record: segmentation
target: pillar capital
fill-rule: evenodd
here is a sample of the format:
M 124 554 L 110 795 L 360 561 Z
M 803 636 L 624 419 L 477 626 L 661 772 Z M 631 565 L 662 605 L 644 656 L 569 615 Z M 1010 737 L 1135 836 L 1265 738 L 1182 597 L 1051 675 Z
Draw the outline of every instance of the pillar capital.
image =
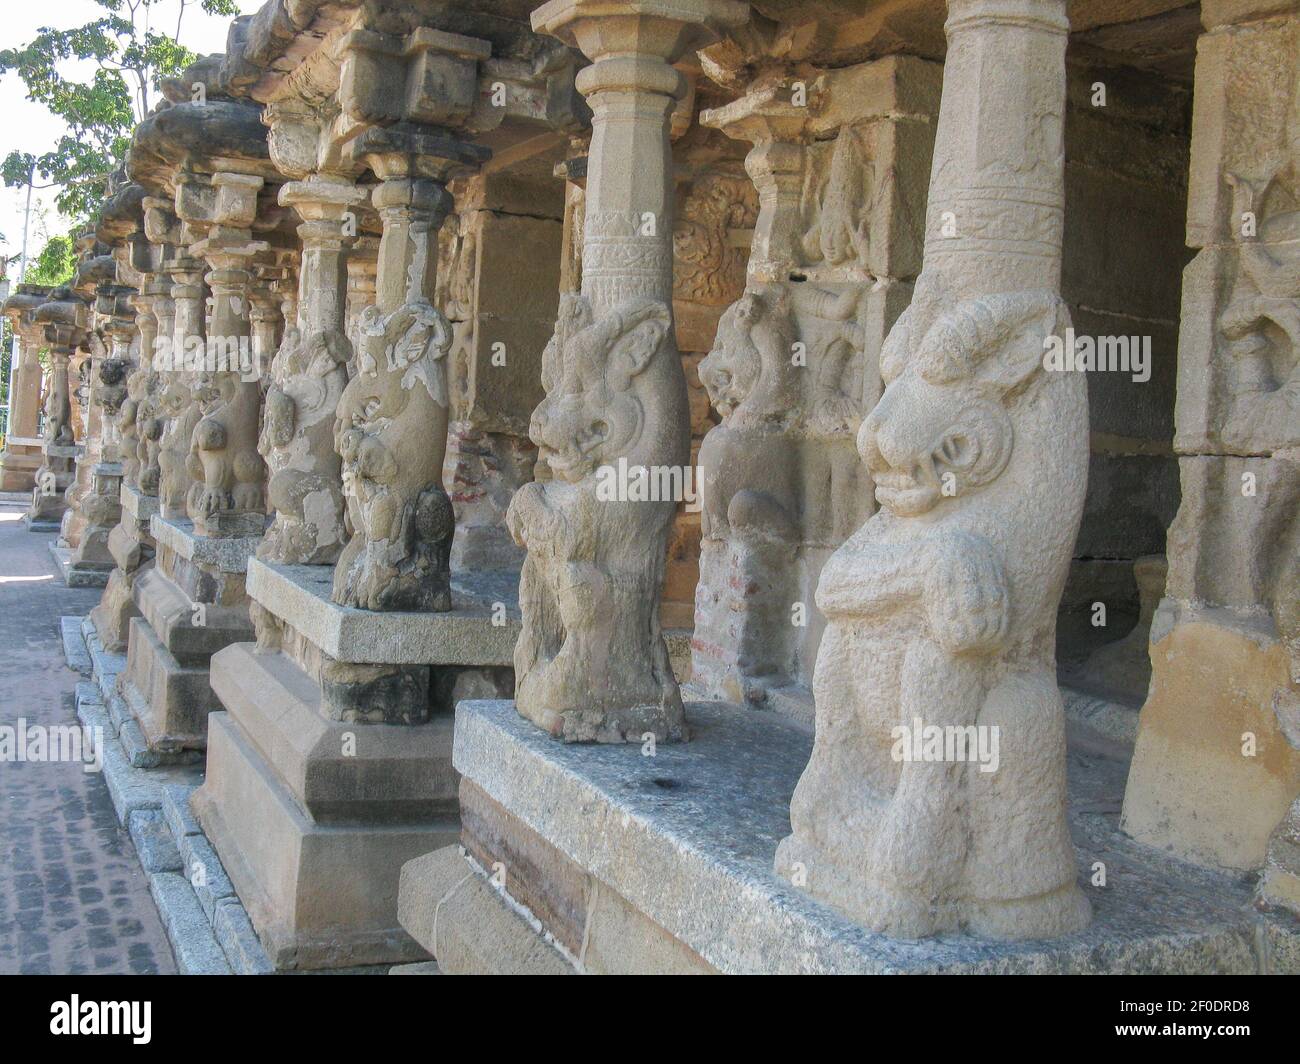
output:
M 736 0 L 550 0 L 532 13 L 532 29 L 558 37 L 577 48 L 598 64 L 605 60 L 653 57 L 668 65 L 690 52 L 712 43 L 725 31 L 745 24 L 749 18 L 749 4 Z M 623 70 L 632 77 L 651 77 L 651 65 L 632 66 L 622 62 Z M 593 88 L 600 83 L 600 74 L 585 79 Z M 578 87 L 584 92 L 592 91 L 584 86 L 581 74 Z

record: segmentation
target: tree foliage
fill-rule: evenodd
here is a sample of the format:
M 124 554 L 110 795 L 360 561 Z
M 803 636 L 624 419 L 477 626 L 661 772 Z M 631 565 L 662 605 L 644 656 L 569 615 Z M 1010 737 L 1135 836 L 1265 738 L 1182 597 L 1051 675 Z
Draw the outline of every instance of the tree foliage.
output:
M 42 250 L 30 263 L 23 282 L 51 286 L 67 285 L 72 279 L 75 271 L 77 255 L 74 240 L 69 235 L 56 235 L 49 239 Z
M 8 187 L 61 187 L 55 201 L 60 212 L 70 217 L 87 217 L 103 199 L 107 178 L 123 161 L 132 129 L 150 111 L 162 79 L 178 75 L 196 56 L 180 43 L 180 31 L 186 9 L 196 6 L 212 15 L 237 16 L 238 0 L 93 0 L 105 13 L 84 25 L 69 29 L 41 28 L 34 39 L 22 47 L 0 50 L 0 76 L 14 72 L 23 81 L 29 99 L 42 104 L 67 125 L 67 132 L 42 155 L 12 151 L 0 165 L 0 174 Z M 88 78 L 78 80 L 65 74 L 68 66 L 78 60 L 94 66 Z M 162 19 L 176 10 L 175 34 L 164 32 Z

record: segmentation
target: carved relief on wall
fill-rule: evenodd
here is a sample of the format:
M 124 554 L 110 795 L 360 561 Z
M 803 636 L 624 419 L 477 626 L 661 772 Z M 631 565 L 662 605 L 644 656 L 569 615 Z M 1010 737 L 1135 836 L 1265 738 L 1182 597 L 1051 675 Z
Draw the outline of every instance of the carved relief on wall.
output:
M 1237 259 L 1217 325 L 1225 353 L 1219 368 L 1229 378 L 1221 431 L 1224 442 L 1233 450 L 1249 454 L 1300 446 L 1300 161 L 1298 157 L 1259 183 L 1229 172 L 1225 178 L 1233 190 L 1233 228 Z
M 692 302 L 708 306 L 724 306 L 735 300 L 743 290 L 749 253 L 748 245 L 735 240 L 735 232 L 752 230 L 757 220 L 758 208 L 757 194 L 748 177 L 742 174 L 707 173 L 695 181 L 679 208 L 674 230 L 674 300 Z

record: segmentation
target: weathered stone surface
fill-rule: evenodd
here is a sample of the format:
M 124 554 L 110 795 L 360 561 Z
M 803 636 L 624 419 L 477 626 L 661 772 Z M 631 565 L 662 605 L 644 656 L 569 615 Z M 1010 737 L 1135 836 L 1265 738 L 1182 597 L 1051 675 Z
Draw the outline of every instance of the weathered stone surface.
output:
M 330 658 L 347 663 L 509 666 L 520 627 L 515 587 L 510 579 L 470 573 L 451 582 L 452 610 L 440 613 L 404 612 L 375 612 L 340 606 L 329 599 L 331 573 L 322 567 L 272 565 L 255 558 L 249 565 L 249 594 L 284 623 L 295 629 Z
M 913 302 L 894 325 L 880 355 L 884 391 L 857 438 L 882 509 L 840 547 L 822 571 L 816 602 L 828 619 L 814 675 L 818 741 L 791 803 L 792 832 L 776 853 L 777 869 L 873 930 L 909 939 L 962 928 L 993 938 L 1047 938 L 1079 931 L 1089 920 L 1089 904 L 1078 888 L 1065 815 L 1064 721 L 1051 638 L 1082 508 L 1087 462 L 1086 385 L 1079 374 L 1044 369 L 1047 338 L 1063 336 L 1070 319 L 1059 294 L 1065 29 L 1064 3 L 992 5 L 980 0 L 954 0 L 928 209 L 926 259 Z M 900 757 L 896 724 L 908 729 L 955 729 L 971 736 L 998 728 L 1001 764 L 990 774 L 970 756 Z M 1026 57 L 1024 64 L 992 67 L 984 58 L 1010 49 Z M 1016 158 L 1014 178 L 987 148 L 1002 143 Z M 1031 126 L 1040 134 L 1021 140 L 1017 132 Z
M 1250 871 L 1263 865 L 1270 835 L 1286 816 L 1300 789 L 1300 746 L 1286 695 L 1292 683 L 1288 649 L 1265 618 L 1247 618 L 1224 609 L 1192 610 L 1166 599 L 1157 613 L 1151 635 L 1152 682 L 1142 715 L 1124 806 L 1123 828 L 1137 840 L 1212 866 Z
M 653 758 L 632 746 L 586 749 L 556 745 L 517 719 L 508 703 L 464 703 L 459 707 L 453 764 L 515 819 L 574 865 L 712 966 L 724 972 L 973 972 L 1004 973 L 1264 971 L 1259 939 L 1275 933 L 1285 942 L 1295 931 L 1255 912 L 1248 887 L 1237 878 L 1198 869 L 1128 841 L 1117 829 L 1114 810 L 1123 785 L 1123 762 L 1078 761 L 1071 824 L 1080 866 L 1105 861 L 1109 887 L 1087 889 L 1096 914 L 1090 927 L 1055 941 L 990 942 L 959 934 L 909 943 L 871 932 L 793 888 L 772 870 L 771 855 L 788 829 L 786 797 L 792 792 L 812 742 L 807 732 L 770 714 L 719 705 L 690 704 L 691 743 L 660 747 Z M 476 916 L 444 926 L 445 908 L 439 918 L 439 941 L 467 940 L 460 955 L 474 958 Z M 655 971 L 655 954 L 624 938 L 624 964 L 640 972 Z M 429 923 L 432 892 L 418 888 L 423 899 L 416 919 Z M 448 869 L 441 873 L 444 893 L 456 882 Z M 1273 965 L 1285 950 L 1272 950 Z
M 439 970 L 447 974 L 556 975 L 573 974 L 573 968 L 555 948 L 546 942 L 524 916 L 514 909 L 462 855 L 460 847 L 454 844 L 406 863 L 401 874 L 399 917 L 404 927 L 438 959 Z

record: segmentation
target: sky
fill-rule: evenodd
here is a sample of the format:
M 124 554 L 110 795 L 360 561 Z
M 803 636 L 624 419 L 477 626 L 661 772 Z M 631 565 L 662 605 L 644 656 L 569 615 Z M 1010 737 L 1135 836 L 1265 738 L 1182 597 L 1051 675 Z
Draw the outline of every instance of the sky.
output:
M 0 159 L 15 149 L 38 155 L 50 149 L 64 131 L 63 124 L 40 105 L 26 99 L 24 83 L 13 72 L 0 77 Z M 3 0 L 4 13 L 0 23 L 0 49 L 25 46 L 43 27 L 65 29 L 79 26 L 102 16 L 105 10 L 92 0 Z M 181 44 L 200 54 L 224 51 L 229 18 L 206 15 L 194 0 L 185 9 L 181 32 Z M 12 283 L 17 281 L 19 255 L 22 244 L 26 190 L 0 187 L 0 255 L 14 259 L 9 272 Z M 34 192 L 28 253 L 34 258 L 49 236 L 67 231 L 71 221 L 59 215 L 53 203 L 57 188 Z M 152 27 L 174 32 L 180 0 L 159 0 L 152 11 Z M 264 0 L 238 0 L 241 13 L 252 13 L 264 4 Z M 64 74 L 78 77 L 78 66 L 70 63 Z

